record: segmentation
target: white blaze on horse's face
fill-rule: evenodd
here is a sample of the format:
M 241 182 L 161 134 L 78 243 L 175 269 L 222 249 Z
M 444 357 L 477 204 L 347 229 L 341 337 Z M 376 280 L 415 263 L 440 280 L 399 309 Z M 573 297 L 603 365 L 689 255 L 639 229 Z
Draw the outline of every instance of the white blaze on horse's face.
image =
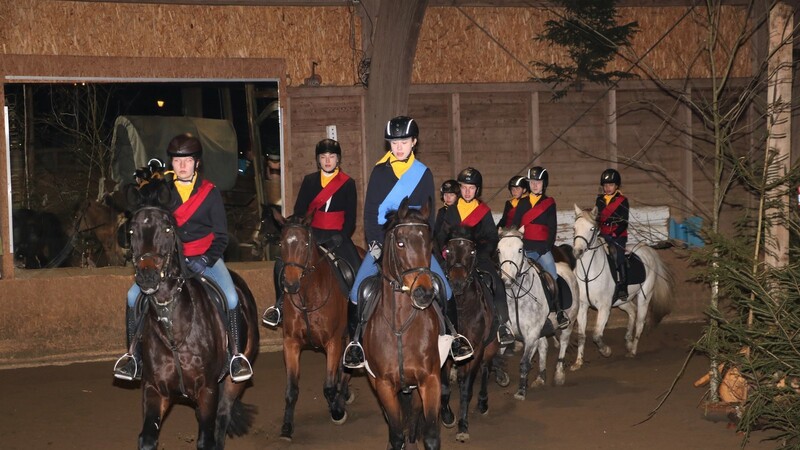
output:
M 498 246 L 498 259 L 500 262 L 500 274 L 506 286 L 510 286 L 514 282 L 522 267 L 524 255 L 522 236 L 522 232 L 517 230 L 510 230 L 501 228 Z
M 577 215 L 574 225 L 574 230 L 573 251 L 576 258 L 580 258 L 588 249 L 590 243 L 594 236 L 596 228 L 595 220 L 590 220 L 587 216 L 585 212 L 581 211 L 581 213 Z

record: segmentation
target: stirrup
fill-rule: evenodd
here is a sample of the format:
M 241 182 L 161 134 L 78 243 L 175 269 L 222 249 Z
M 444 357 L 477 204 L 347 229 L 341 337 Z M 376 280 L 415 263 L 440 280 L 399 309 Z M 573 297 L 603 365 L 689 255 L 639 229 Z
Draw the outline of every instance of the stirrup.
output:
M 559 311 L 556 316 L 559 330 L 560 329 L 567 329 L 570 324 L 570 320 L 567 314 L 563 311 Z
M 343 365 L 348 368 L 352 369 L 356 369 L 365 367 L 365 357 L 363 348 L 359 342 L 355 341 L 351 341 L 346 347 L 343 354 Z M 350 352 L 359 352 L 355 355 L 351 355 Z M 352 358 L 348 358 L 349 355 Z
M 239 354 L 233 356 L 229 364 L 229 371 L 231 378 L 233 382 L 237 383 L 248 380 L 252 377 L 253 373 L 252 368 L 249 361 L 243 354 L 239 353 Z M 234 375 L 233 364 L 238 360 L 240 365 L 239 368 L 238 375 Z
M 280 309 L 273 305 L 266 310 L 262 316 L 262 322 L 268 326 L 277 327 L 281 322 L 282 317 Z M 273 310 L 277 315 L 277 319 L 273 320 L 269 320 L 268 316 Z
M 497 339 L 501 346 L 505 346 L 513 344 L 517 340 L 510 326 L 505 324 L 501 324 L 503 325 L 498 326 L 497 335 Z M 502 328 L 506 330 L 505 334 L 501 333 Z M 505 337 L 505 339 L 502 338 Z
M 464 336 L 460 334 L 455 334 L 453 337 L 453 342 L 451 345 L 450 352 L 452 357 L 455 362 L 458 362 L 469 358 L 473 356 L 474 350 L 471 344 L 468 339 Z M 460 351 L 457 356 L 453 350 L 453 346 L 456 344 Z M 466 347 L 467 351 L 462 350 Z
M 117 360 L 113 369 L 115 379 L 116 378 L 128 381 L 141 380 L 141 367 L 135 356 L 130 353 L 125 353 Z M 133 373 L 131 374 L 129 370 L 127 370 L 131 360 L 133 364 Z

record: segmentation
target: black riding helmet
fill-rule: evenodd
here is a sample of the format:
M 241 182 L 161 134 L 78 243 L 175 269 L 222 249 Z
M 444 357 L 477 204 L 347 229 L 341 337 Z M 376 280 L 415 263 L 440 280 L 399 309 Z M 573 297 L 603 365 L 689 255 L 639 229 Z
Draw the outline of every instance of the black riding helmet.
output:
M 539 180 L 543 181 L 542 193 L 545 194 L 549 181 L 549 175 L 546 169 L 540 166 L 535 166 L 528 170 L 528 180 Z
M 609 168 L 604 171 L 601 175 L 600 182 L 601 185 L 608 183 L 615 183 L 618 187 L 621 186 L 621 176 L 619 172 L 615 169 Z
M 412 118 L 405 116 L 399 116 L 390 120 L 387 124 L 385 131 L 385 139 L 388 140 L 403 139 L 411 137 L 416 138 L 419 136 L 419 129 L 417 123 Z
M 475 185 L 477 187 L 476 194 L 476 198 L 480 196 L 482 188 L 482 176 L 480 172 L 476 169 L 472 167 L 468 167 L 461 171 L 456 179 L 459 183 Z
M 449 179 L 442 183 L 440 190 L 440 200 L 444 201 L 444 194 L 449 193 L 458 195 L 460 193 L 459 186 L 457 181 L 453 179 Z
M 169 158 L 191 156 L 196 160 L 200 159 L 202 156 L 202 146 L 199 140 L 190 133 L 184 133 L 173 138 L 169 143 L 167 149 L 167 154 Z
M 519 187 L 523 188 L 524 192 L 528 192 L 530 191 L 528 183 L 525 177 L 520 176 L 516 175 L 509 180 L 508 187 L 509 193 L 513 187 Z
M 322 154 L 327 153 L 332 153 L 338 155 L 340 160 L 342 154 L 340 146 L 338 142 L 334 140 L 330 139 L 323 139 L 316 144 L 315 155 L 317 157 Z

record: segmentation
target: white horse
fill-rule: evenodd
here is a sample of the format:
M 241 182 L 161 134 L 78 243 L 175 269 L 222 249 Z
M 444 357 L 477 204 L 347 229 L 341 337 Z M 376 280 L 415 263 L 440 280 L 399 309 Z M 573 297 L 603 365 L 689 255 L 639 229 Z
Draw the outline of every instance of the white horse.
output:
M 532 262 L 524 256 L 523 237 L 524 228 L 499 228 L 499 237 L 498 250 L 501 276 L 505 285 L 512 327 L 518 338 L 522 338 L 524 350 L 520 363 L 520 383 L 515 399 L 525 400 L 528 383 L 527 378 L 532 365 L 532 360 L 538 349 L 539 357 L 539 371 L 533 387 L 544 385 L 546 381 L 546 371 L 548 339 L 540 335 L 546 319 L 550 316 L 551 323 L 556 324 L 555 313 L 550 313 L 542 284 L 539 268 L 533 266 Z M 571 291 L 574 299 L 571 306 L 565 312 L 570 319 L 570 324 L 574 323 L 578 310 L 578 303 L 576 295 L 578 288 L 574 270 L 566 263 L 560 262 L 556 264 L 558 275 L 563 278 Z M 556 385 L 563 385 L 565 380 L 564 359 L 572 331 L 572 325 L 561 331 L 557 341 L 559 352 L 554 381 Z
M 578 332 L 578 351 L 576 361 L 570 370 L 578 370 L 583 364 L 584 348 L 586 337 L 587 313 L 590 306 L 596 308 L 597 316 L 593 339 L 603 357 L 609 357 L 612 353 L 610 347 L 603 342 L 603 334 L 612 307 L 618 307 L 628 314 L 627 330 L 625 337 L 628 357 L 635 357 L 639 340 L 649 313 L 650 323 L 654 326 L 658 324 L 662 318 L 671 312 L 673 299 L 672 293 L 673 275 L 654 250 L 647 246 L 637 246 L 631 251 L 641 259 L 646 274 L 642 284 L 629 284 L 627 298 L 614 301 L 615 277 L 607 256 L 607 247 L 604 240 L 599 237 L 599 228 L 596 221 L 597 211 L 596 207 L 591 211 L 585 211 L 575 205 L 576 219 L 574 225 L 574 254 L 577 259 L 576 272 L 580 293 L 580 307 L 577 320 Z

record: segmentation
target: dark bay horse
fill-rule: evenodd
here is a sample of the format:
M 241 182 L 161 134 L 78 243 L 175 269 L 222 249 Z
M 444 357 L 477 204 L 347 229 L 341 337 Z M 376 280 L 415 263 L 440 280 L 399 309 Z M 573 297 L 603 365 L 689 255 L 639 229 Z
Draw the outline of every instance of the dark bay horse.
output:
M 425 449 L 440 449 L 439 411 L 441 402 L 439 336 L 440 320 L 434 308 L 428 307 L 435 298 L 434 276 L 430 269 L 432 250 L 431 230 L 428 221 L 428 206 L 424 205 L 421 210 L 409 208 L 407 197 L 387 223 L 383 254 L 380 260 L 382 284 L 381 295 L 374 300 L 374 310 L 365 325 L 362 340 L 370 382 L 377 395 L 389 427 L 389 448 L 398 450 L 404 448 L 407 439 L 412 445 L 421 436 Z
M 323 394 L 327 401 L 332 421 L 336 424 L 343 424 L 347 418 L 345 404 L 349 397 L 349 375 L 343 372 L 342 358 L 347 336 L 347 295 L 337 279 L 333 263 L 326 250 L 322 249 L 315 240 L 310 225 L 314 214 L 304 217 L 291 217 L 287 220 L 278 214 L 278 222 L 281 226 L 280 243 L 280 256 L 284 263 L 281 283 L 284 287 L 283 328 L 283 352 L 287 378 L 284 419 L 280 437 L 290 441 L 294 428 L 294 412 L 299 392 L 300 360 L 301 350 L 309 347 L 326 353 L 326 375 L 323 388 Z
M 130 204 L 138 206 L 131 218 L 131 246 L 134 259 L 135 281 L 140 286 L 146 303 L 141 321 L 141 340 L 143 368 L 142 383 L 144 421 L 139 440 L 139 449 L 156 449 L 163 420 L 176 400 L 188 401 L 194 408 L 199 427 L 196 446 L 200 449 L 224 449 L 226 435 L 241 435 L 247 433 L 252 421 L 253 409 L 239 400 L 248 383 L 233 383 L 228 375 L 228 346 L 225 322 L 221 316 L 220 305 L 214 301 L 198 277 L 185 277 L 182 266 L 181 247 L 172 213 L 163 207 L 170 195 L 165 184 L 159 181 L 129 192 Z M 259 339 L 257 311 L 253 295 L 241 277 L 231 272 L 239 296 L 243 319 L 243 342 L 239 347 L 249 360 L 253 362 L 258 350 Z
M 84 245 L 81 263 L 83 267 L 118 266 L 124 266 L 130 258 L 127 228 L 128 224 L 128 216 L 122 207 L 117 206 L 110 195 L 106 195 L 100 200 L 87 199 L 81 202 L 76 209 L 73 231 L 78 239 L 85 243 L 94 240 L 101 246 L 98 252 L 92 247 Z
M 460 333 L 467 337 L 473 345 L 474 354 L 472 358 L 457 364 L 457 376 L 460 393 L 460 404 L 456 440 L 462 442 L 469 441 L 468 421 L 469 405 L 472 398 L 475 380 L 480 376 L 480 388 L 477 408 L 479 413 L 484 414 L 488 413 L 488 381 L 493 359 L 499 349 L 499 343 L 492 332 L 493 312 L 491 301 L 478 278 L 476 245 L 468 231 L 462 228 L 456 228 L 451 233 L 445 248 L 445 272 L 450 282 L 454 297 L 449 307 L 456 307 Z M 456 424 L 456 419 L 449 405 L 450 394 L 449 375 L 452 362 L 449 358 L 442 371 L 442 407 L 441 412 L 443 424 L 449 428 Z

